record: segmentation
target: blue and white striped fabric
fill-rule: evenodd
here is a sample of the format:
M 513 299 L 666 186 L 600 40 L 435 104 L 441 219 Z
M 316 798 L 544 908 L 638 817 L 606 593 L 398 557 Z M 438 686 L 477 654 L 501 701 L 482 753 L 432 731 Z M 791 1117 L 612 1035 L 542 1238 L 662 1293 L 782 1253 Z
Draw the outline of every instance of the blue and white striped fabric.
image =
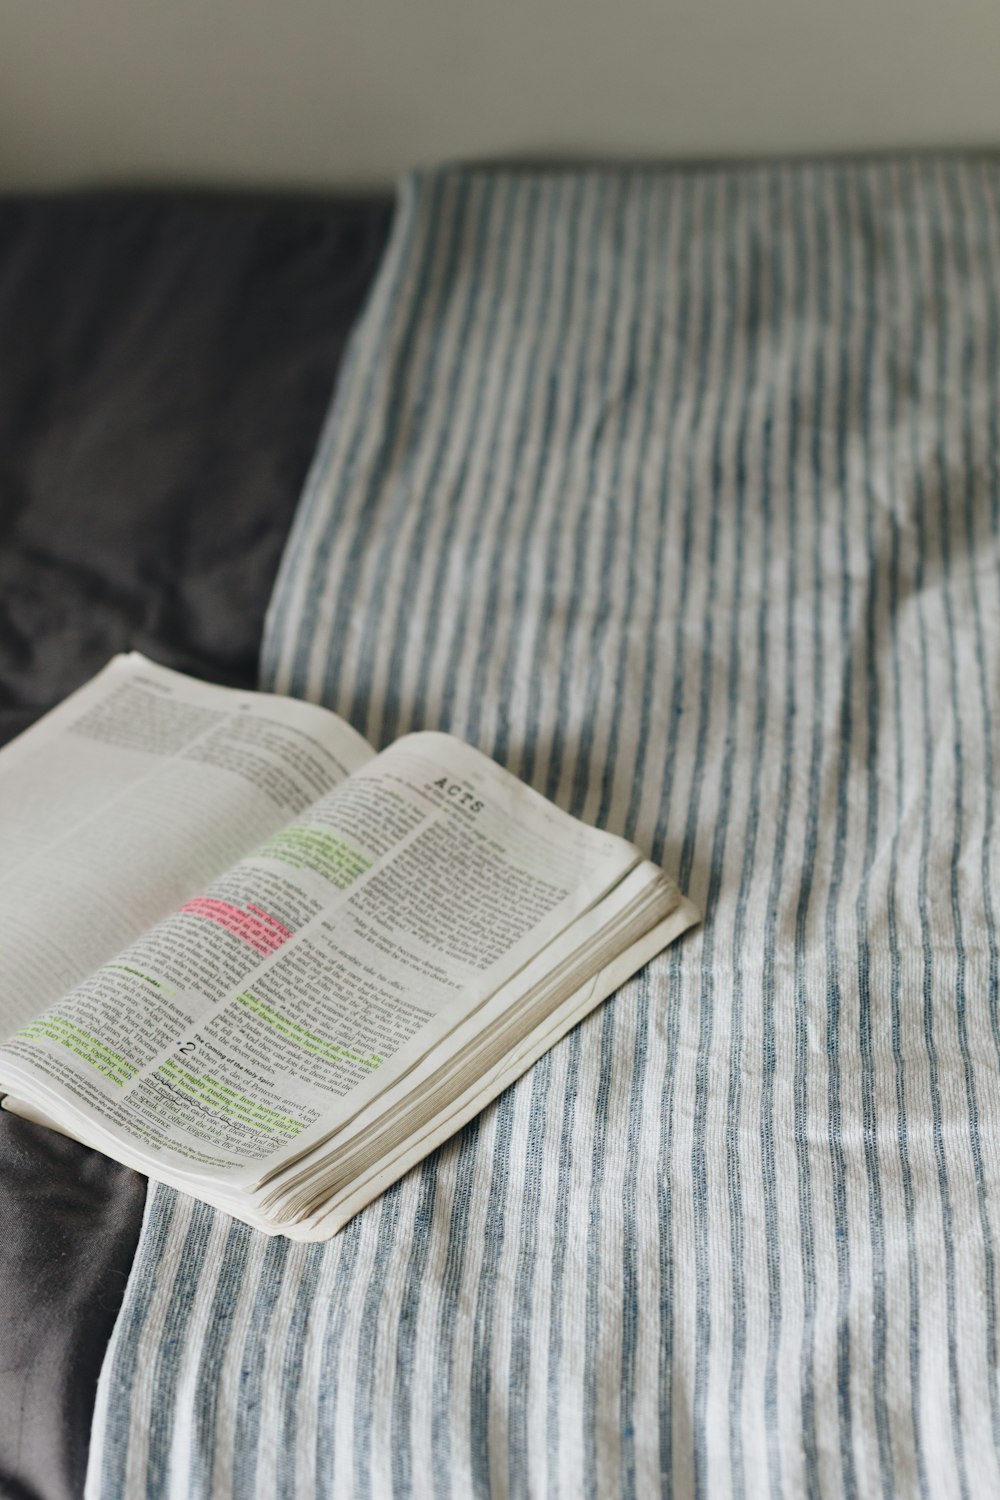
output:
M 126 1301 L 103 1374 L 88 1493 L 95 1497 L 710 1496 L 981 1496 L 1000 1492 L 997 1298 L 1000 1128 L 996 804 L 1000 667 L 1000 170 L 991 162 L 945 160 L 730 171 L 419 175 L 404 185 L 395 228 L 287 549 L 264 644 L 264 685 L 329 703 L 380 744 L 415 726 L 443 727 L 475 742 L 572 811 L 628 835 L 680 876 L 706 920 L 561 1044 L 469 1128 L 323 1247 L 270 1241 L 164 1189 L 154 1192 Z

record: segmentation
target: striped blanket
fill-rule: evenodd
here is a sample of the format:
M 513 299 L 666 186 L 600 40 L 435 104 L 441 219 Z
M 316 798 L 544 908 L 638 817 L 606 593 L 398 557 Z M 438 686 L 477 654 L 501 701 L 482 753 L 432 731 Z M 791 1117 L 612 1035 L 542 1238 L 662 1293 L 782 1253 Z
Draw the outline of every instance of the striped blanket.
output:
M 574 813 L 631 837 L 678 875 L 706 920 L 566 1039 L 482 1116 L 325 1246 L 269 1240 L 163 1188 L 152 1194 L 135 1268 L 102 1377 L 88 1492 L 96 1497 L 709 1496 L 979 1496 L 1000 1491 L 997 1297 L 1000 1121 L 995 748 L 1000 680 L 1000 172 L 992 162 L 943 160 L 694 172 L 426 173 L 403 185 L 393 234 L 290 537 L 263 645 L 263 685 L 329 703 L 380 744 L 413 727 L 443 727 L 471 740 Z

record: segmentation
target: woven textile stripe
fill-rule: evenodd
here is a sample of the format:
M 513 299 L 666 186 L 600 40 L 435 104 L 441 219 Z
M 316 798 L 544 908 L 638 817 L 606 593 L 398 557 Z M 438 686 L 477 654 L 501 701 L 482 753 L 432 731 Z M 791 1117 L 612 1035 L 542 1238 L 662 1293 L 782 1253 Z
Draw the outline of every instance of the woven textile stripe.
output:
M 574 813 L 628 835 L 679 876 L 706 920 L 558 1046 L 478 1120 L 323 1247 L 269 1241 L 170 1191 L 156 1190 L 102 1383 L 89 1483 L 91 1497 L 713 1496 L 979 1496 L 1000 1491 L 997 1299 L 1000 1129 L 996 817 L 1000 363 L 1000 173 L 992 162 L 943 160 L 685 173 L 429 174 L 411 178 L 304 496 L 271 607 L 263 685 L 329 703 L 380 745 L 413 727 L 443 727 L 473 741 Z

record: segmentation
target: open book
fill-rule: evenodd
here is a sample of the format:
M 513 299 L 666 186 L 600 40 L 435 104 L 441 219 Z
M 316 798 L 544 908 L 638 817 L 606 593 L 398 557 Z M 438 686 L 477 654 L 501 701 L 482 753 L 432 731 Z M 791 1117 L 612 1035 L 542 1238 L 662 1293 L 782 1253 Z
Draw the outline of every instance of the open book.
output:
M 543 1052 L 698 917 L 673 882 L 628 842 L 569 817 L 479 752 L 446 734 L 408 734 L 379 755 L 335 714 L 304 702 L 206 685 L 132 655 L 120 658 L 0 754 L 0 1090 L 5 1108 L 64 1132 L 270 1233 L 324 1240 L 519 1077 Z

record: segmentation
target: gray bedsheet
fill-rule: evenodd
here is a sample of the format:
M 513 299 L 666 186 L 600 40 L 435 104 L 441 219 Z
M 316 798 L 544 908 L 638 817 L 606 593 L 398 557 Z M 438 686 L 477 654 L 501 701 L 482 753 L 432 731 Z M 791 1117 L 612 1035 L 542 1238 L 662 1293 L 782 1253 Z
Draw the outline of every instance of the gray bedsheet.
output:
M 115 652 L 134 647 L 171 666 L 222 682 L 254 686 L 264 609 L 347 336 L 380 254 L 391 211 L 386 201 L 332 202 L 206 197 L 92 195 L 0 201 L 0 744 L 89 678 Z M 0 1494 L 8 1500 L 59 1500 L 82 1493 L 95 1384 L 139 1233 L 145 1181 L 95 1153 L 14 1118 L 0 1115 Z

